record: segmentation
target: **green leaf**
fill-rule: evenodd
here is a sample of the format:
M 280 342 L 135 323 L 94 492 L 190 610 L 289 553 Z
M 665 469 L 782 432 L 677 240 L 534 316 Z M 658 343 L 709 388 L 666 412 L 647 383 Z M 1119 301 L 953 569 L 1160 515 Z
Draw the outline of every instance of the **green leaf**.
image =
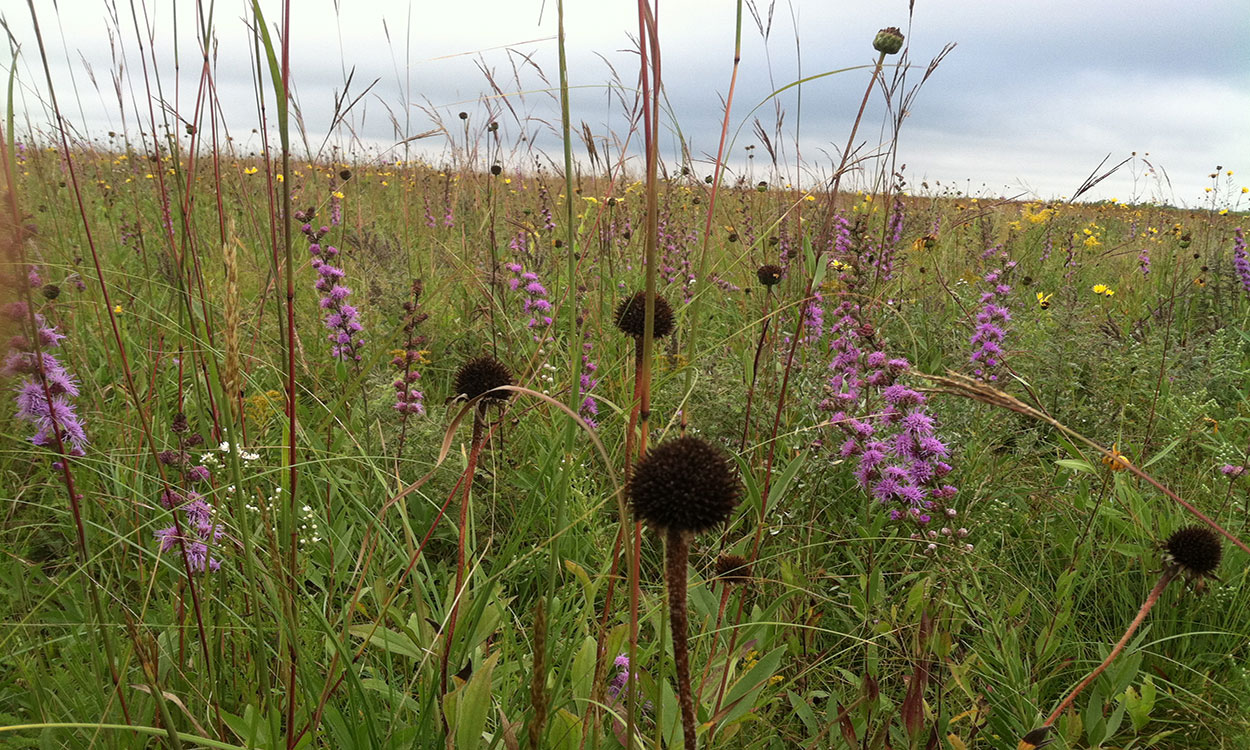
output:
M 580 704 L 588 699 L 591 691 L 595 661 L 595 649 L 596 643 L 594 638 L 586 637 L 581 647 L 572 662 L 571 671 L 572 692 L 575 702 Z
M 1060 459 L 1055 462 L 1062 467 L 1074 471 L 1087 473 L 1096 475 L 1098 473 L 1089 462 L 1083 460 L 1071 459 Z
M 795 477 L 805 461 L 806 453 L 801 453 L 790 461 L 771 487 L 769 503 L 770 507 L 774 506 L 783 498 L 788 487 Z
M 1176 438 L 1161 451 L 1155 454 L 1148 460 L 1142 464 L 1140 468 L 1145 469 L 1165 457 L 1185 439 L 1183 438 Z
M 763 688 L 778 669 L 785 650 L 784 646 L 775 649 L 759 659 L 757 663 L 739 679 L 727 693 L 724 703 L 723 716 L 720 721 L 722 727 L 735 721 L 754 707 L 754 703 Z
M 560 708 L 552 717 L 548 731 L 546 746 L 555 750 L 577 750 L 581 747 L 583 734 L 581 719 L 566 709 Z M 470 747 L 465 744 L 459 747 Z
M 368 643 L 391 653 L 418 660 L 424 657 L 424 652 L 411 638 L 399 632 L 382 627 L 375 628 L 371 625 L 363 624 L 349 627 L 349 633 L 355 637 L 368 638 Z
M 456 747 L 465 748 L 478 748 L 481 744 L 482 736 L 491 705 L 491 677 L 501 652 L 497 652 L 472 674 L 467 684 L 448 695 L 444 705 L 452 735 L 456 738 Z

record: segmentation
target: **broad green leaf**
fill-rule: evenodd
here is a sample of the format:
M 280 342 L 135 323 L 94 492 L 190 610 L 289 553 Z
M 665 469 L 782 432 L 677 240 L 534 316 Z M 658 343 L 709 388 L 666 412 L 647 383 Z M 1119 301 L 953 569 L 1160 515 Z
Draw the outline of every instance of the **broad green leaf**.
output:
M 371 625 L 363 624 L 349 627 L 349 634 L 359 638 L 368 638 L 369 643 L 391 653 L 419 660 L 425 655 L 422 649 L 409 637 L 396 631 L 382 627 L 375 628 Z

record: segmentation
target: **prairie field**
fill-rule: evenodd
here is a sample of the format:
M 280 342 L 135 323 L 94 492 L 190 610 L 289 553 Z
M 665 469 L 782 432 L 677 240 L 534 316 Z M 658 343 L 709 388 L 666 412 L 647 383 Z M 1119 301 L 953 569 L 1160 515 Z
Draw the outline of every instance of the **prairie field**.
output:
M 348 132 L 327 148 L 301 118 L 282 14 L 255 3 L 228 33 L 250 34 L 259 129 L 240 147 L 228 133 L 207 60 L 201 90 L 165 107 L 134 61 L 114 77 L 140 93 L 118 98 L 119 129 L 99 133 L 74 123 L 73 92 L 11 72 L 2 141 L 0 519 L 0 746 L 43 748 L 950 748 L 1250 749 L 1250 394 L 1250 258 L 1246 246 L 1247 191 L 1231 166 L 1211 170 L 1202 195 L 1162 200 L 1167 175 L 1144 153 L 1104 161 L 1065 198 L 1037 198 L 912 178 L 899 137 L 913 98 L 940 84 L 947 48 L 915 60 L 897 28 L 855 42 L 851 130 L 803 164 L 757 121 L 732 152 L 723 145 L 744 116 L 723 100 L 709 158 L 660 153 L 681 131 L 666 119 L 663 82 L 682 73 L 659 65 L 656 16 L 640 10 L 633 69 L 614 83 L 622 128 L 598 133 L 570 110 L 565 68 L 544 71 L 556 112 L 547 149 L 488 74 L 481 105 L 444 112 L 379 149 Z M 14 90 L 39 88 L 47 121 L 15 115 Z M 1095 197 L 1100 181 L 1138 175 L 1126 199 Z M 344 135 L 356 102 L 344 93 L 329 131 Z M 34 37 L 22 43 L 23 71 L 43 71 Z M 137 28 L 115 42 L 143 59 Z

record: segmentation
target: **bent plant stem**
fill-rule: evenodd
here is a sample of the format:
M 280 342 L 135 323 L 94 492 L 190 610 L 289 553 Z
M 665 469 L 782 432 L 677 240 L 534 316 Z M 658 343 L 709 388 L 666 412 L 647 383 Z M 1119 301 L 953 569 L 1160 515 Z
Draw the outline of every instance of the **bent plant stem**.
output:
M 1073 702 L 1078 695 L 1103 672 L 1120 653 L 1158 600 L 1163 591 L 1179 572 L 1179 568 L 1174 565 L 1168 565 L 1141 607 L 1138 613 L 1121 638 L 1104 661 L 1067 695 L 1047 718 L 1042 726 L 1051 726 Z

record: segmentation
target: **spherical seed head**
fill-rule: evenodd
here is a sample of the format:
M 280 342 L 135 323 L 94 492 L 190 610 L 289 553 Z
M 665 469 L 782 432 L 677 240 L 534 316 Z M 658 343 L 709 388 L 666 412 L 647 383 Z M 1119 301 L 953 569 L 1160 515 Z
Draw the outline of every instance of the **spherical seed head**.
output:
M 766 287 L 771 287 L 780 283 L 782 274 L 782 270 L 779 265 L 771 264 L 767 264 L 760 267 L 757 271 L 757 277 L 760 283 Z
M 54 300 L 58 298 L 61 291 L 59 286 L 50 283 L 43 286 L 41 292 L 43 297 L 48 300 Z
M 752 575 L 751 563 L 741 555 L 724 553 L 717 558 L 715 565 L 715 577 L 727 585 L 744 585 L 750 582 Z
M 1179 566 L 1186 575 L 1195 578 L 1211 576 L 1218 567 L 1222 556 L 1222 545 L 1217 534 L 1207 526 L 1192 525 L 1175 530 L 1165 542 L 1165 549 L 1172 562 Z
M 457 373 L 455 381 L 456 393 L 462 395 L 467 399 L 472 399 L 498 387 L 513 384 L 512 376 L 507 367 L 493 357 L 484 356 L 473 359 L 462 365 Z M 491 394 L 483 399 L 481 403 L 506 401 L 509 396 L 507 391 Z
M 738 502 L 742 488 L 723 452 L 700 438 L 686 436 L 667 441 L 653 448 L 638 462 L 628 483 L 627 492 L 635 514 L 654 528 L 698 533 L 725 523 Z
M 645 333 L 645 314 L 646 296 L 645 292 L 639 292 L 621 301 L 615 312 L 615 324 L 622 332 L 635 337 L 643 337 Z M 657 294 L 655 298 L 654 337 L 659 338 L 669 335 L 673 329 L 673 314 L 670 305 L 664 298 Z
M 898 53 L 902 47 L 904 41 L 904 37 L 900 29 L 896 27 L 888 27 L 880 30 L 874 39 L 873 46 L 876 51 L 891 55 Z

